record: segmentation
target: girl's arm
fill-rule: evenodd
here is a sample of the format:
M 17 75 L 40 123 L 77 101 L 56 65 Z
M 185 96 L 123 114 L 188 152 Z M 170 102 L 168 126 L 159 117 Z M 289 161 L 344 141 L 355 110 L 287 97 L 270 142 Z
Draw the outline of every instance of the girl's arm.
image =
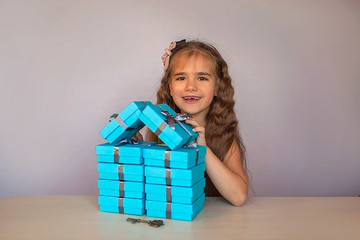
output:
M 206 166 L 206 171 L 211 180 L 215 186 L 222 196 L 235 206 L 239 206 L 243 205 L 246 201 L 248 193 L 248 180 L 242 165 L 242 160 L 239 148 L 234 139 L 234 141 L 223 161 L 220 160 L 212 151 L 208 146 L 205 158 Z M 195 120 L 192 119 L 185 121 L 195 127 L 194 128 L 193 131 L 198 133 L 197 144 L 207 146 L 205 138 L 205 128 L 200 126 Z
M 229 151 L 226 155 L 223 162 L 213 153 L 209 147 L 207 147 L 207 151 L 205 159 L 206 163 L 206 170 L 208 175 L 215 186 L 222 196 L 235 206 L 240 206 L 244 204 L 247 198 L 248 192 L 248 181 L 241 162 L 241 157 L 239 148 L 234 141 Z

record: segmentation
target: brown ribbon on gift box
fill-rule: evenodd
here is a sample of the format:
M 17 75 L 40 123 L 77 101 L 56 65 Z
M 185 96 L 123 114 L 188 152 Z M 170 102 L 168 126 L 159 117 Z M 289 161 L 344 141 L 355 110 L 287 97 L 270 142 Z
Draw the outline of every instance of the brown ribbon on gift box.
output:
M 167 168 L 165 170 L 165 175 L 166 185 L 171 185 L 170 170 L 171 169 Z
M 118 124 L 119 126 L 125 130 L 129 129 L 129 125 L 128 127 L 127 124 L 121 119 L 119 115 L 118 114 L 115 118 L 115 120 Z
M 118 198 L 118 205 L 119 213 L 124 213 L 123 198 Z
M 124 180 L 123 166 L 124 165 L 120 164 L 118 166 L 118 172 L 119 180 Z
M 166 217 L 167 219 L 171 219 L 171 208 L 172 204 L 170 203 L 166 203 Z
M 197 144 L 195 143 L 191 144 L 189 144 L 184 146 L 184 148 L 189 148 L 196 149 L 196 161 L 195 165 L 199 164 L 198 163 L 199 157 L 199 149 L 197 148 Z M 165 167 L 169 168 L 170 166 L 170 159 L 171 151 L 167 150 L 165 152 L 164 161 Z
M 124 197 L 124 185 L 125 183 L 120 181 L 119 184 L 119 197 L 122 198 Z
M 111 122 L 114 118 L 115 120 L 118 124 L 119 126 L 125 130 L 131 130 L 136 128 L 131 128 L 123 121 L 119 115 L 120 114 L 112 114 L 109 119 L 109 122 Z M 140 101 L 145 107 L 147 106 L 144 101 Z M 139 128 L 138 126 L 137 128 Z
M 165 158 L 164 156 L 165 160 L 164 158 L 165 166 L 165 167 L 169 168 L 170 166 L 170 151 L 165 151 Z
M 131 128 L 129 128 L 125 122 L 120 118 L 119 114 L 112 114 L 109 119 L 109 123 L 110 122 L 114 119 L 121 128 L 125 130 L 129 130 L 127 129 L 131 130 Z
M 114 163 L 119 163 L 119 154 L 120 146 L 126 144 L 138 144 L 138 142 L 133 139 L 125 139 L 121 141 L 114 146 L 113 154 L 114 156 Z
M 199 149 L 197 147 L 197 143 L 191 143 L 193 144 L 188 144 L 183 147 L 185 148 L 189 148 L 196 149 L 196 161 L 195 165 L 199 164 L 198 163 L 199 157 Z
M 127 124 L 120 118 L 118 114 L 114 114 L 110 116 L 109 123 L 112 119 L 116 119 L 115 120 L 121 128 L 127 131 L 130 131 L 136 129 L 140 129 L 145 125 L 142 123 L 140 123 L 139 126 L 135 127 L 136 128 L 127 126 Z
M 199 155 L 199 151 L 200 150 L 196 149 L 196 161 L 195 165 L 199 164 L 198 163 Z
M 172 202 L 172 187 L 170 186 L 166 186 L 166 198 L 167 202 Z
M 114 163 L 119 163 L 119 147 L 114 147 Z
M 162 122 L 156 130 L 155 133 L 158 137 L 159 136 L 163 130 L 167 125 L 168 124 L 164 121 L 165 122 Z

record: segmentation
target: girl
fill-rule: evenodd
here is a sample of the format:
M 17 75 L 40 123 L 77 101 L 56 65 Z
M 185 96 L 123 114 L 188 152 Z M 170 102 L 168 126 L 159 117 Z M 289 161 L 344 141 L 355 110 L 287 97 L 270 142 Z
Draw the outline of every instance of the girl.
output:
M 193 131 L 198 133 L 197 144 L 207 146 L 207 152 L 205 157 L 206 167 L 206 183 L 205 192 L 206 196 L 222 196 L 235 206 L 240 206 L 245 203 L 248 193 L 248 180 L 244 168 L 246 164 L 245 157 L 245 148 L 238 131 L 238 122 L 234 110 L 234 92 L 226 63 L 216 49 L 212 45 L 197 41 L 185 42 L 187 41 L 172 42 L 162 57 L 165 72 L 161 81 L 161 85 L 157 93 L 157 104 L 166 103 L 177 112 L 188 112 L 194 117 L 185 122 L 193 126 Z M 148 141 L 157 141 L 156 135 L 148 131 Z

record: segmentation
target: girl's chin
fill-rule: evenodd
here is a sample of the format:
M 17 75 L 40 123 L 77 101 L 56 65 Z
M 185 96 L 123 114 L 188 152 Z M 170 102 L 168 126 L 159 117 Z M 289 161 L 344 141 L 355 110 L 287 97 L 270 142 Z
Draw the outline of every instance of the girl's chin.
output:
M 186 108 L 181 111 L 184 112 L 188 113 L 193 117 L 197 116 L 199 114 L 199 110 L 189 109 L 190 108 Z
M 184 109 L 182 109 L 181 112 L 183 113 L 187 113 L 191 115 L 193 118 L 197 113 L 197 112 Z

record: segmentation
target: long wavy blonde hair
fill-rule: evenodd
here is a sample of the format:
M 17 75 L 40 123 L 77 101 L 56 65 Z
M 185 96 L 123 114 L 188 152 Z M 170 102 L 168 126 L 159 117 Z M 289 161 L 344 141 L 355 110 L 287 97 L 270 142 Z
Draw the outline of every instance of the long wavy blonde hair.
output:
M 206 140 L 208 146 L 220 160 L 224 159 L 234 141 L 239 147 L 241 154 L 243 166 L 246 168 L 246 159 L 245 152 L 246 150 L 239 132 L 238 125 L 238 121 L 234 109 L 234 89 L 232 85 L 232 80 L 228 72 L 228 66 L 218 51 L 210 44 L 198 41 L 189 41 L 191 42 L 186 42 L 175 48 L 172 52 L 168 68 L 163 77 L 159 88 L 157 92 L 157 104 L 166 103 L 177 112 L 181 112 L 181 110 L 177 107 L 170 94 L 169 82 L 173 73 L 173 68 L 177 61 L 176 60 L 179 56 L 188 58 L 200 55 L 209 61 L 211 65 L 216 78 L 219 79 L 217 86 L 217 95 L 213 100 L 206 118 L 205 132 Z M 158 141 L 156 135 L 148 131 L 148 140 L 153 141 Z

